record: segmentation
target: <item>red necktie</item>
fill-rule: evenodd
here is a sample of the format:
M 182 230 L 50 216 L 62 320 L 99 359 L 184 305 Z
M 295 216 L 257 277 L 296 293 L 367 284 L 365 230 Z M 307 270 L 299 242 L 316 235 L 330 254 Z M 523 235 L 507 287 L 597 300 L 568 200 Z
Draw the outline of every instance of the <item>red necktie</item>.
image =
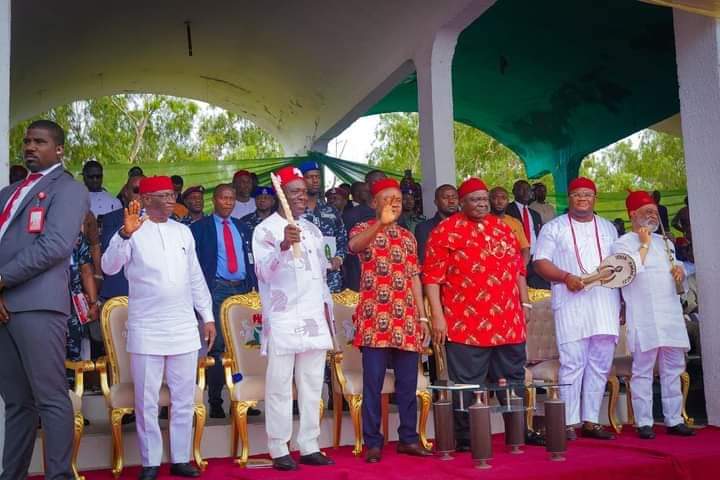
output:
M 19 196 L 22 189 L 41 177 L 43 175 L 39 173 L 32 173 L 24 180 L 18 186 L 6 205 L 6 206 L 0 215 L 0 228 L 9 220 L 12 209 Z
M 523 217 L 523 227 L 526 238 L 529 245 L 531 242 L 530 227 L 530 223 L 528 207 L 524 206 L 522 217 Z
M 227 261 L 228 270 L 231 274 L 237 272 L 238 267 L 237 260 L 234 243 L 228 220 L 222 220 L 223 228 L 223 234 L 225 246 Z

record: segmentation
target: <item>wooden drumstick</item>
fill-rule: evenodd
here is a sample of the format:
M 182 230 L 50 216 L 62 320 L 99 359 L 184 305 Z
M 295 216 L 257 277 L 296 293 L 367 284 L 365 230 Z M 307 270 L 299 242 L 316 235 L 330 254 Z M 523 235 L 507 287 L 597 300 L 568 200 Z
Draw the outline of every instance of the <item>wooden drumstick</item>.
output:
M 295 227 L 297 226 L 288 202 L 281 185 L 280 180 L 272 171 L 270 174 L 272 183 L 276 191 L 276 194 L 284 213 L 285 217 L 289 224 Z M 297 243 L 292 243 L 292 250 L 294 258 L 300 258 L 301 254 L 300 245 Z

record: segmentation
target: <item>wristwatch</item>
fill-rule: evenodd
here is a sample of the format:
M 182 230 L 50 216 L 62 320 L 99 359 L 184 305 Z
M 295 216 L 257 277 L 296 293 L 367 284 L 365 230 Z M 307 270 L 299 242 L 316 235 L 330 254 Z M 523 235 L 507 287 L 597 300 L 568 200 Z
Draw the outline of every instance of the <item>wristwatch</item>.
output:
M 647 243 L 643 243 L 640 245 L 640 249 L 649 249 L 649 244 Z
M 421 323 L 429 323 L 429 319 L 426 317 L 419 317 L 418 321 Z

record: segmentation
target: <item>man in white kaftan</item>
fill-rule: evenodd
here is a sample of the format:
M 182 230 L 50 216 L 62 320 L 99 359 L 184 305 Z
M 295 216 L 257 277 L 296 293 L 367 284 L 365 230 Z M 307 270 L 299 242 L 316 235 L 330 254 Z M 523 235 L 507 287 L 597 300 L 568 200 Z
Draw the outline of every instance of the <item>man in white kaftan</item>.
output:
M 626 203 L 632 224 L 632 231 L 622 236 L 613 246 L 613 253 L 625 253 L 633 258 L 637 267 L 636 278 L 622 290 L 626 306 L 628 346 L 633 358 L 631 385 L 633 409 L 639 436 L 644 439 L 651 439 L 655 437 L 653 430 L 653 395 L 652 388 L 655 365 L 657 361 L 660 378 L 662 404 L 665 423 L 670 434 L 689 436 L 695 433 L 684 424 L 682 416 L 682 396 L 680 378 L 685 369 L 685 352 L 689 351 L 690 345 L 679 295 L 676 290 L 675 280 L 682 282 L 684 275 L 683 263 L 676 260 L 672 243 L 654 232 L 658 228 L 660 220 L 658 209 L 651 195 L 647 192 L 637 191 L 628 196 Z
M 200 474 L 189 462 L 196 383 L 196 374 L 198 351 L 201 347 L 195 310 L 205 323 L 205 338 L 211 343 L 215 334 L 211 298 L 196 256 L 193 236 L 187 227 L 168 218 L 175 202 L 169 177 L 150 177 L 142 180 L 139 188 L 148 217 L 139 217 L 139 203 L 133 202 L 126 212 L 124 226 L 115 234 L 102 258 L 102 270 L 109 275 L 117 274 L 123 267 L 129 284 L 127 335 L 127 348 L 134 385 L 137 434 L 143 468 L 140 479 L 155 479 L 162 455 L 162 439 L 158 419 L 159 396 L 164 374 L 170 393 L 170 438 L 173 475 L 194 477 Z
M 560 357 L 559 383 L 570 385 L 559 389 L 566 404 L 566 422 L 569 440 L 575 438 L 574 426 L 583 421 L 582 436 L 607 440 L 614 437 L 599 425 L 599 414 L 619 332 L 620 298 L 618 291 L 599 287 L 586 291 L 580 279 L 581 275 L 594 272 L 604 258 L 611 254 L 611 246 L 617 238 L 617 232 L 612 223 L 593 214 L 596 189 L 592 181 L 581 177 L 572 181 L 569 188 L 569 213 L 555 218 L 543 227 L 539 236 L 534 258 L 534 265 L 538 273 L 552 284 L 552 302 L 558 348 Z
M 293 228 L 279 212 L 272 214 L 255 228 L 253 236 L 253 251 L 263 312 L 262 353 L 269 357 L 265 388 L 266 426 L 269 450 L 275 468 L 279 470 L 293 470 L 298 467 L 289 455 L 288 445 L 292 432 L 292 388 L 294 375 L 297 391 L 300 422 L 297 440 L 301 455 L 300 463 L 312 465 L 327 465 L 333 462 L 320 453 L 318 440 L 320 433 L 320 407 L 326 352 L 333 347 L 331 334 L 326 316 L 332 312 L 332 299 L 325 280 L 328 263 L 324 253 L 323 235 L 314 224 L 298 217 L 304 212 L 307 201 L 306 187 L 299 169 L 288 166 L 278 172 L 298 228 Z M 300 255 L 297 259 L 293 253 L 292 244 L 299 245 Z

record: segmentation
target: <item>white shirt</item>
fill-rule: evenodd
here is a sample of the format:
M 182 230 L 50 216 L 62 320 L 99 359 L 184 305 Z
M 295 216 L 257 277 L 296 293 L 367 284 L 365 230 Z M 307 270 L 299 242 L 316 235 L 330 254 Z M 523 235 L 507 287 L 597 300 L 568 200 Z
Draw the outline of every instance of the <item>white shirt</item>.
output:
M 231 216 L 239 219 L 247 215 L 256 211 L 255 199 L 251 197 L 247 202 L 236 201 L 235 205 L 231 213 Z
M 280 245 L 284 238 L 284 230 L 288 222 L 276 212 L 271 215 L 255 228 L 253 235 L 253 252 L 263 313 L 262 354 L 284 355 L 314 350 L 327 350 L 332 348 L 332 341 L 325 315 L 325 305 L 332 316 L 333 304 L 325 277 L 328 266 L 323 247 L 323 235 L 317 227 L 305 219 L 299 219 L 295 222 L 302 231 L 302 240 L 299 244 L 302 254 L 299 258 L 294 258 L 291 248 L 282 252 Z
M 22 188 L 12 207 L 7 221 L 0 228 L 0 239 L 1 241 L 8 227 L 25 197 L 41 178 L 39 178 Z M 62 163 L 60 162 L 40 172 L 31 172 L 28 174 L 38 173 L 44 176 L 58 168 L 62 168 Z M 14 191 L 13 190 L 5 203 L 0 210 L 0 212 L 4 211 L 8 203 L 12 198 Z
M 90 209 L 94 216 L 97 217 L 118 209 L 122 208 L 122 204 L 118 198 L 111 196 L 105 189 L 98 192 L 89 192 L 90 198 Z
M 628 341 L 628 347 L 632 353 L 638 345 L 641 352 L 661 347 L 676 347 L 689 350 L 690 346 L 680 299 L 676 292 L 675 283 L 670 273 L 672 265 L 683 265 L 675 259 L 674 248 L 670 242 L 666 243 L 672 251 L 673 264 L 671 264 L 666 251 L 666 244 L 662 236 L 653 233 L 644 266 L 639 255 L 640 242 L 639 236 L 632 231 L 621 237 L 613 246 L 613 253 L 626 253 L 634 259 L 637 266 L 637 274 L 633 281 L 622 290 L 626 306 L 626 314 Z
M 536 248 L 537 238 L 535 231 L 533 219 L 532 214 L 529 207 L 516 201 L 515 200 L 515 204 L 520 214 L 520 223 L 524 226 L 523 219 L 523 213 L 525 208 L 528 208 L 529 227 L 530 235 L 528 239 L 530 246 L 530 255 L 532 256 L 535 252 Z
M 619 335 L 619 326 L 620 299 L 618 290 L 601 287 L 595 287 L 587 291 L 570 292 L 564 283 L 553 283 L 552 288 L 552 303 L 556 327 L 556 337 L 559 344 L 575 341 L 595 335 Z M 578 276 L 584 275 L 580 268 L 577 255 L 587 273 L 593 273 L 600 264 L 594 222 L 582 222 L 572 221 L 576 239 L 578 256 L 575 249 L 568 216 L 565 213 L 543 226 L 538 239 L 534 260 L 546 259 L 552 262 L 557 268 Z M 602 259 L 611 254 L 611 248 L 617 237 L 617 231 L 612 223 L 600 217 L 596 216 Z
M 194 239 L 188 227 L 172 220 L 162 223 L 156 223 L 148 220 L 126 241 L 116 233 L 112 238 L 101 262 L 104 273 L 110 275 L 116 274 L 124 267 L 129 286 L 129 303 L 127 327 L 127 351 L 131 353 L 155 355 L 178 355 L 200 349 L 200 343 L 195 310 L 205 323 L 214 321 L 211 297 L 196 256 Z

